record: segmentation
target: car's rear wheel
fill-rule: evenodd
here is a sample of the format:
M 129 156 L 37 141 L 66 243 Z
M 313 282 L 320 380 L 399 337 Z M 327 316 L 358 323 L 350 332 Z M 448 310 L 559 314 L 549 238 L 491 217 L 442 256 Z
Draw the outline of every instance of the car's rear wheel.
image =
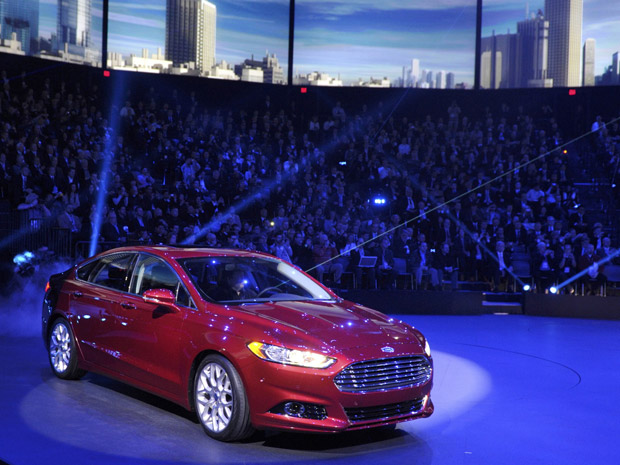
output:
M 208 435 L 216 439 L 224 441 L 235 441 L 243 439 L 253 434 L 254 430 L 250 422 L 250 415 L 248 402 L 243 383 L 237 371 L 229 360 L 217 354 L 212 354 L 205 357 L 198 367 L 194 381 L 194 401 L 198 418 L 203 427 Z
M 48 349 L 50 365 L 55 375 L 62 379 L 80 379 L 86 372 L 78 368 L 78 357 L 75 339 L 70 326 L 66 320 L 62 319 L 58 319 L 53 324 L 48 336 Z

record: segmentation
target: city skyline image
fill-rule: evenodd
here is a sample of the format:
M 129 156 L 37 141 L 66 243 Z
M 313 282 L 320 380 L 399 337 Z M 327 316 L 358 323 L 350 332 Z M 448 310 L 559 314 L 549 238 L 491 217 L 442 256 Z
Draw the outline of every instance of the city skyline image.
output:
M 280 66 L 286 70 L 288 51 L 288 1 L 273 1 L 261 2 L 250 0 L 240 1 L 212 0 L 208 2 L 201 0 L 133 0 L 128 3 L 112 0 L 110 4 L 108 44 L 108 51 L 120 55 L 126 59 L 133 55 L 140 57 L 146 48 L 150 57 L 159 51 L 169 60 L 176 64 L 183 60 L 178 61 L 178 50 L 170 56 L 166 40 L 167 11 L 179 11 L 179 17 L 190 13 L 181 13 L 178 9 L 185 5 L 204 3 L 212 4 L 215 10 L 215 49 L 214 64 L 219 64 L 223 61 L 230 65 L 239 64 L 252 57 L 260 59 L 268 52 L 270 56 L 275 55 L 279 61 Z M 205 71 L 210 67 L 203 63 L 199 67 Z M 207 45 L 209 49 L 213 46 Z
M 288 69 L 289 21 L 290 0 L 109 0 L 108 38 L 102 39 L 103 0 L 0 0 L 0 52 L 27 55 L 98 66 L 102 64 L 102 40 L 106 40 L 109 68 L 158 73 L 185 74 L 260 82 L 285 83 Z M 375 87 L 468 88 L 474 87 L 476 0 L 438 0 L 431 2 L 420 0 L 352 0 L 348 1 L 316 0 L 295 0 L 293 83 L 313 85 L 363 85 Z M 620 84 L 617 54 L 620 49 L 620 2 L 607 0 L 483 0 L 480 79 L 482 88 L 547 87 Z
M 601 84 L 616 84 L 618 78 L 606 79 L 604 75 L 609 71 L 613 56 L 620 48 L 620 3 L 606 0 L 536 0 L 532 1 L 516 0 L 485 0 L 483 11 L 482 34 L 483 51 L 482 58 L 484 68 L 485 53 L 485 41 L 487 41 L 487 52 L 491 51 L 488 41 L 495 34 L 496 42 L 508 42 L 518 32 L 519 24 L 532 21 L 532 17 L 542 14 L 542 18 L 548 22 L 547 41 L 548 50 L 547 73 L 546 77 L 553 80 L 553 86 L 570 86 Z M 557 75 L 560 60 L 570 69 L 571 77 Z M 508 87 L 527 86 L 517 83 L 520 76 L 510 76 Z M 496 61 L 488 61 L 489 66 L 503 67 L 506 73 L 506 56 L 503 56 L 504 64 L 500 64 Z M 490 78 L 489 69 L 486 69 L 486 83 Z M 481 82 L 485 81 L 485 70 L 481 74 Z M 513 62 L 513 71 L 520 73 Z M 491 60 L 492 56 L 487 53 L 486 59 Z M 539 81 L 535 86 L 544 86 Z M 503 43 L 504 51 L 508 45 Z M 500 51 L 495 47 L 494 52 Z
M 421 70 L 454 74 L 457 83 L 465 83 L 471 87 L 474 81 L 476 0 L 439 0 L 431 2 L 418 0 L 403 1 L 389 0 L 384 1 L 356 0 L 345 2 L 333 2 L 321 0 L 296 0 L 296 9 L 294 70 L 296 75 L 320 70 L 342 80 L 344 85 L 352 84 L 360 78 L 364 80 L 388 78 L 394 84 L 403 78 L 403 66 L 406 80 L 413 59 L 419 60 Z

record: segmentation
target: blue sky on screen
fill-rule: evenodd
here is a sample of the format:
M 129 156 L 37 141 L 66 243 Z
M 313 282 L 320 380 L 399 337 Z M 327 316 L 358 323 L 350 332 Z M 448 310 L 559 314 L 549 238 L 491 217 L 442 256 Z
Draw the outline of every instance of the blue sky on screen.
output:
M 455 72 L 457 82 L 473 83 L 475 12 L 476 0 L 351 0 L 338 2 L 329 0 L 296 0 L 295 72 L 324 71 L 348 81 L 386 76 L 392 79 L 402 76 L 402 66 L 409 66 L 413 58 L 420 59 L 420 68 Z M 286 69 L 289 0 L 212 0 L 218 9 L 216 59 L 236 63 L 251 56 L 262 57 L 266 50 L 277 55 Z M 165 45 L 165 0 L 110 0 L 109 51 L 140 55 L 143 48 L 148 48 L 151 54 Z M 596 38 L 596 71 L 599 75 L 611 61 L 611 55 L 620 49 L 620 0 L 584 0 L 583 39 Z M 516 31 L 516 23 L 526 16 L 526 3 L 531 13 L 544 8 L 544 0 L 484 0 L 483 35 Z M 55 30 L 56 0 L 41 0 L 40 21 L 41 35 L 48 37 Z M 100 44 L 102 0 L 93 0 L 93 40 Z
M 325 71 L 334 76 L 339 75 L 346 82 L 351 80 L 388 77 L 393 80 L 401 76 L 403 66 L 410 67 L 412 58 L 420 59 L 420 68 L 435 71 L 455 72 L 457 82 L 473 83 L 473 66 L 475 46 L 475 28 L 476 0 L 408 0 L 385 0 L 381 1 L 357 0 L 336 3 L 322 0 L 296 0 L 295 72 Z

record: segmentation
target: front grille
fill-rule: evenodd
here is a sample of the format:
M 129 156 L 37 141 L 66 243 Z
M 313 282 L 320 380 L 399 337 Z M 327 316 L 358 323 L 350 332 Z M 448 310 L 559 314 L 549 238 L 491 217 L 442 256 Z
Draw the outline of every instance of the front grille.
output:
M 404 415 L 417 413 L 423 409 L 425 398 L 421 398 L 399 403 L 378 406 L 355 408 L 346 408 L 344 409 L 347 416 L 351 422 L 369 421 L 385 419 Z
M 366 361 L 354 363 L 345 368 L 335 377 L 334 381 L 339 390 L 345 392 L 367 392 L 388 390 L 421 385 L 428 381 L 431 376 L 431 366 L 427 357 L 419 355 L 406 356 Z

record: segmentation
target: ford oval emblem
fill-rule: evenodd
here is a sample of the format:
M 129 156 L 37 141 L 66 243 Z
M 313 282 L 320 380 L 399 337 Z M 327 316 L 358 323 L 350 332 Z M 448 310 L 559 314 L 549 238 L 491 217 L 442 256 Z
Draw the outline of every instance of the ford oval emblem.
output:
M 382 349 L 380 350 L 385 353 L 392 353 L 394 352 L 394 348 L 388 346 L 380 348 Z

